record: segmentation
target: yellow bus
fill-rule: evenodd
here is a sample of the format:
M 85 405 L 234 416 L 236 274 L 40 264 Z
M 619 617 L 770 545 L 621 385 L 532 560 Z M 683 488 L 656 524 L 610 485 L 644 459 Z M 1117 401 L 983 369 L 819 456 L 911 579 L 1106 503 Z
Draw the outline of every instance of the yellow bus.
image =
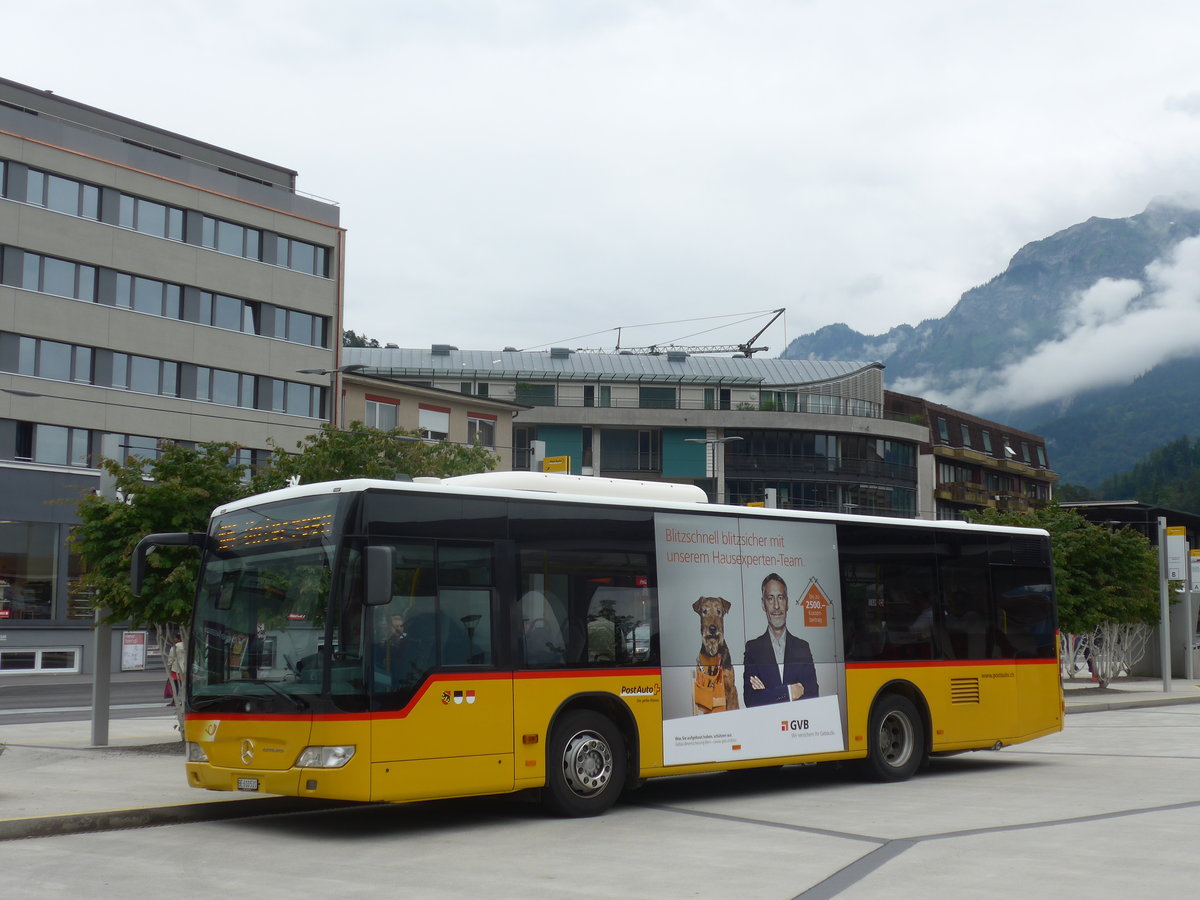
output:
M 150 534 L 134 554 L 133 582 L 139 590 L 147 552 L 154 546 L 196 545 L 203 554 L 188 657 L 186 708 L 187 781 L 195 788 L 375 802 L 395 802 L 537 790 L 550 810 L 569 817 L 601 813 L 644 779 L 667 775 L 854 759 L 876 780 L 908 779 L 933 755 L 1003 747 L 1061 730 L 1063 713 L 1049 537 L 1038 530 L 711 505 L 695 486 L 517 472 L 400 482 L 353 480 L 298 486 L 227 504 L 214 512 L 207 534 Z

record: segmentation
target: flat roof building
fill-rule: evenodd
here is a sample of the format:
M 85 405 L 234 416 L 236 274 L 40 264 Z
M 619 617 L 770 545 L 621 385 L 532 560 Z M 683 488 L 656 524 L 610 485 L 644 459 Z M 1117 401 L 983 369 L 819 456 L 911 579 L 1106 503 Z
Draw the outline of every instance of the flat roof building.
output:
M 769 490 L 780 507 L 912 517 L 918 516 L 918 446 L 929 438 L 923 423 L 891 420 L 884 415 L 883 365 L 869 361 L 815 361 L 707 356 L 672 349 L 661 353 L 595 352 L 558 348 L 541 352 L 463 351 L 447 344 L 425 348 L 344 348 L 343 362 L 363 367 L 360 374 L 523 404 L 533 408 L 517 413 L 513 428 L 513 469 L 536 468 L 539 452 L 562 470 L 577 474 L 695 483 L 716 500 L 733 503 L 764 502 Z
M 0 630 L 0 672 L 83 671 L 91 610 L 72 588 L 81 571 L 66 542 L 78 496 L 97 487 L 99 455 L 154 455 L 159 440 L 238 443 L 248 463 L 267 452 L 269 439 L 289 447 L 331 417 L 331 377 L 299 371 L 335 369 L 340 341 L 344 234 L 336 204 L 297 193 L 295 171 L 0 78 Z

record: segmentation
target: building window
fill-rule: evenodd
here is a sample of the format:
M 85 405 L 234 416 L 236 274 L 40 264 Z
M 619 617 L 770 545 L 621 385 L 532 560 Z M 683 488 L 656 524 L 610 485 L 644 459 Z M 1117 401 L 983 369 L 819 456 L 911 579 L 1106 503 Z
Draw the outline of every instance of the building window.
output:
M 62 381 L 71 381 L 105 387 L 247 408 L 266 408 L 283 411 L 287 414 L 312 418 L 323 418 L 325 388 L 294 382 L 287 382 L 241 373 L 103 350 L 0 332 L 0 370 Z
M 0 256 L 19 260 L 6 275 L 4 283 L 28 290 L 89 302 L 95 302 L 143 313 L 324 348 L 328 318 L 263 302 L 245 300 L 144 277 L 0 246 Z M 182 301 L 185 293 L 192 295 L 187 302 Z
M 672 387 L 644 387 L 639 387 L 639 407 L 645 409 L 675 409 L 677 405 L 676 400 L 676 389 Z
M 634 430 L 630 429 L 602 429 L 600 435 L 601 446 L 600 457 L 600 465 L 605 472 L 616 471 L 631 471 L 648 472 L 659 471 L 661 467 L 661 431 L 653 429 Z
M 1041 445 L 1036 446 L 1036 450 L 1038 465 L 1043 468 L 1047 468 L 1048 466 L 1044 447 Z
M 145 234 L 182 242 L 184 235 L 184 210 L 159 203 L 130 195 L 121 194 L 119 200 L 118 224 L 122 227 L 129 228 Z
M 423 404 L 419 408 L 419 428 L 428 438 L 436 440 L 445 440 L 448 436 L 450 425 L 450 409 Z
M 364 425 L 384 431 L 390 431 L 398 428 L 398 417 L 399 405 L 398 401 L 368 396 L 365 403 Z
M 1027 442 L 1021 442 L 1021 452 L 1023 461 L 1027 464 L 1031 464 L 1030 448 Z
M 840 398 L 835 396 L 822 394 L 808 394 L 806 397 L 806 410 L 811 413 L 822 414 L 836 415 L 841 413 L 842 409 Z
M 961 426 L 962 447 L 971 449 L 972 445 L 969 427 L 967 424 L 963 423 Z
M 949 432 L 946 420 L 942 417 L 938 417 L 936 420 L 938 435 L 941 443 L 948 444 L 949 442 Z
M 182 242 L 187 240 L 216 251 L 259 261 L 263 260 L 264 231 L 206 215 L 201 217 L 201 234 L 193 237 L 186 234 L 186 210 L 136 196 L 113 191 L 106 194 L 103 211 L 100 187 L 31 168 L 26 170 L 24 192 L 17 189 L 15 196 L 8 185 L 9 164 L 0 159 L 0 195 L 69 215 L 106 222 L 153 236 Z M 329 278 L 330 248 L 312 243 L 272 234 L 276 245 L 272 254 L 275 264 L 306 274 Z M 115 208 L 109 208 L 108 197 L 115 199 Z
M 984 429 L 981 433 L 983 448 L 990 456 L 993 452 L 991 437 L 990 432 Z
M 40 672 L 70 674 L 78 674 L 80 670 L 80 648 L 46 648 L 44 649 L 0 650 L 0 674 L 9 673 L 33 673 Z M 4 615 L 0 610 L 0 619 Z
M 488 448 L 495 447 L 496 416 L 477 413 L 468 413 L 467 424 L 467 438 L 469 443 L 477 443 Z
M 555 384 L 551 383 L 545 384 L 540 383 L 518 382 L 515 387 L 515 399 L 517 403 L 530 406 L 544 406 L 551 407 L 556 405 L 556 397 Z
M 0 522 L 0 621 L 49 620 L 52 614 L 52 602 L 55 592 L 59 544 L 59 526 L 50 523 Z

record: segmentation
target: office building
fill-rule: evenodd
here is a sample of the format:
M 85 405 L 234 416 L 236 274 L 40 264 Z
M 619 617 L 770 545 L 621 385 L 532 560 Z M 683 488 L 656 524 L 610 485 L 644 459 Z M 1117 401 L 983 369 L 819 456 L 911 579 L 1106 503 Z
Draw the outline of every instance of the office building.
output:
M 335 369 L 340 335 L 344 238 L 337 205 L 297 192 L 295 171 L 0 78 L 0 673 L 89 671 L 90 607 L 74 586 L 81 568 L 67 541 L 78 498 L 99 485 L 96 461 L 102 453 L 153 455 L 159 441 L 238 443 L 247 463 L 267 453 L 271 439 L 288 448 L 330 418 L 335 376 L 299 372 Z

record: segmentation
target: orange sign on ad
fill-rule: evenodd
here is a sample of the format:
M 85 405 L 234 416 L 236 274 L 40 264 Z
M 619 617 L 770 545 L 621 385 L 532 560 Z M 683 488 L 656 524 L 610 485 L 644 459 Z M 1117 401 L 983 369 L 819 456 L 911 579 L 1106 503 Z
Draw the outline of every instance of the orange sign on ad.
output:
M 803 596 L 802 601 L 805 627 L 828 627 L 828 608 L 831 602 L 815 580 L 810 583 Z

